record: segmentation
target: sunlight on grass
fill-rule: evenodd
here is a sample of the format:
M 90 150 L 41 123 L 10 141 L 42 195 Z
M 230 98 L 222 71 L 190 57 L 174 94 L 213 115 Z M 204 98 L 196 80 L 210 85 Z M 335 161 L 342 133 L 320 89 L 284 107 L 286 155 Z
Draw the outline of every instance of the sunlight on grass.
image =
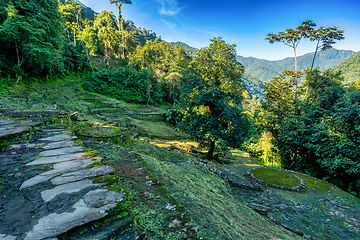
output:
M 234 149 L 230 151 L 233 156 L 236 157 L 250 157 L 249 153 L 242 151 L 238 149 Z
M 261 165 L 258 164 L 244 164 L 240 166 L 253 167 L 257 167 Z
M 167 148 L 173 145 L 170 144 L 167 144 L 161 143 L 149 142 L 161 148 Z

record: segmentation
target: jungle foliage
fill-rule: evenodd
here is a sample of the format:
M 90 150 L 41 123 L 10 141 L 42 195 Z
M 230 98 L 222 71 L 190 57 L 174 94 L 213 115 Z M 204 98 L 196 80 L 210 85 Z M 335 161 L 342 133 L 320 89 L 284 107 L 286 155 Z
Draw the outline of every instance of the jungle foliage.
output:
M 306 82 L 295 91 L 296 74 L 292 71 L 287 71 L 263 85 L 265 100 L 256 114 L 258 123 L 263 129 L 271 132 L 274 137 L 273 143 L 278 150 L 282 167 L 306 173 L 316 177 L 325 179 L 358 196 L 360 189 L 360 152 L 358 147 L 360 143 L 359 124 L 360 108 L 359 104 L 360 96 L 359 88 L 353 87 L 345 88 L 342 84 L 343 78 L 340 72 L 326 71 L 322 72 L 315 70 L 310 78 L 308 98 L 304 98 L 307 89 Z M 310 76 L 309 71 L 305 71 L 306 79 Z
M 340 72 L 312 70 L 289 71 L 292 59 L 277 62 L 276 67 L 271 70 L 269 62 L 264 60 L 266 66 L 256 68 L 261 73 L 255 78 L 245 74 L 244 66 L 238 62 L 242 58 L 236 57 L 235 45 L 228 44 L 220 38 L 213 38 L 210 45 L 198 51 L 180 43 L 165 43 L 149 30 L 138 28 L 121 14 L 121 4 L 133 1 L 110 1 L 118 5 L 118 16 L 106 10 L 92 17 L 88 10 L 75 1 L 63 1 L 51 0 L 35 1 L 5 0 L 0 2 L 0 44 L 2 48 L 0 55 L 0 86 L 7 86 L 35 79 L 49 79 L 75 72 L 94 71 L 86 76 L 82 87 L 89 91 L 113 97 L 130 103 L 159 105 L 164 102 L 174 105 L 167 116 L 177 128 L 187 133 L 208 150 L 208 157 L 213 159 L 217 152 L 226 152 L 230 147 L 237 148 L 242 145 L 266 165 L 274 165 L 303 172 L 329 181 L 358 196 L 360 189 L 360 117 L 360 81 L 345 82 Z M 306 20 L 300 27 L 268 36 L 270 42 L 293 41 L 291 46 L 295 51 L 300 39 L 307 38 L 317 43 L 316 52 L 331 47 L 335 40 L 343 39 L 342 32 L 335 27 L 314 29 L 314 23 Z M 312 66 L 316 68 L 315 57 L 321 58 L 324 51 L 307 58 L 303 67 L 300 57 L 295 65 L 301 69 Z M 100 70 L 90 66 L 90 55 L 105 64 L 107 69 Z M 358 64 L 356 55 L 343 64 L 356 70 Z M 261 85 L 260 79 L 268 73 L 274 77 Z M 257 99 L 256 95 L 264 95 L 264 102 Z M 112 66 L 113 62 L 118 62 L 119 68 Z M 346 77 L 350 74 L 339 67 L 344 72 Z M 249 58 L 253 63 L 258 61 Z M 256 130 L 253 121 L 258 125 Z
M 186 76 L 183 81 L 181 100 L 183 115 L 180 126 L 195 139 L 203 145 L 207 145 L 209 149 L 207 157 L 212 158 L 216 149 L 220 150 L 224 150 L 228 147 L 239 147 L 245 139 L 249 128 L 247 118 L 244 114 L 241 106 L 242 94 L 244 87 L 241 79 L 244 72 L 244 68 L 236 59 L 236 54 L 235 45 L 228 44 L 220 38 L 213 38 L 209 47 L 201 48 L 191 63 L 193 68 L 193 72 Z
M 83 85 L 84 89 L 89 91 L 98 93 L 131 103 L 144 104 L 160 104 L 163 100 L 163 89 L 161 84 L 157 82 L 153 72 L 145 69 L 138 71 L 130 67 L 124 68 L 98 71 L 87 77 Z

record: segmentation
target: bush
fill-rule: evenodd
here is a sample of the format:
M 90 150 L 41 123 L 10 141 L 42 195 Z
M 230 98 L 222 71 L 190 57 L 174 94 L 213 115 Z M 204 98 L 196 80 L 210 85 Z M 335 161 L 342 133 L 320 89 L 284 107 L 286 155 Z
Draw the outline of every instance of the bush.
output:
M 274 138 L 273 137 L 271 133 L 266 131 L 261 134 L 261 136 L 253 137 L 251 138 L 242 145 L 244 149 L 245 150 L 250 153 L 251 156 L 256 158 L 258 162 L 259 162 L 265 165 L 265 166 L 280 167 L 280 157 L 278 151 L 278 149 L 274 146 L 272 142 Z
M 64 48 L 64 54 L 63 54 L 65 70 L 68 72 L 77 71 L 83 71 L 90 68 L 90 64 L 87 58 L 85 51 L 81 45 L 79 44 L 75 46 L 66 42 Z
M 144 104 L 159 104 L 163 101 L 162 86 L 155 78 L 153 73 L 145 69 L 138 71 L 130 67 L 126 67 L 124 68 L 98 71 L 89 76 L 84 82 L 83 87 L 86 90 L 115 98 L 129 103 Z

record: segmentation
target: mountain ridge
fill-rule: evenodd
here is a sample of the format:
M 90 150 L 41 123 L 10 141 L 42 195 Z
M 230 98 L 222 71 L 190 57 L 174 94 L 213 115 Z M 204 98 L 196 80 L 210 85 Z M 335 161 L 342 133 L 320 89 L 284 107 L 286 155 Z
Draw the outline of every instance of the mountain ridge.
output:
M 360 80 L 360 51 L 345 60 L 344 60 L 337 65 L 331 68 L 336 71 L 341 71 L 345 79 L 343 84 L 353 84 L 356 80 Z
M 279 75 L 285 70 L 294 70 L 294 57 L 289 57 L 279 60 L 274 60 L 260 59 L 252 56 L 248 57 L 237 55 L 237 60 L 244 65 L 246 73 L 251 75 L 261 80 L 261 82 L 265 82 L 269 81 L 273 77 Z M 321 70 L 327 69 L 333 67 L 337 65 L 342 61 L 357 53 L 351 50 L 340 50 L 333 48 L 325 51 L 318 52 L 316 57 L 315 62 L 314 68 L 317 68 Z M 298 69 L 303 70 L 311 67 L 311 64 L 314 52 L 311 52 L 297 57 L 298 63 Z M 193 57 L 197 53 L 198 49 L 194 48 L 187 44 L 182 42 L 170 42 L 169 44 L 173 46 L 177 45 L 183 48 L 189 55 Z

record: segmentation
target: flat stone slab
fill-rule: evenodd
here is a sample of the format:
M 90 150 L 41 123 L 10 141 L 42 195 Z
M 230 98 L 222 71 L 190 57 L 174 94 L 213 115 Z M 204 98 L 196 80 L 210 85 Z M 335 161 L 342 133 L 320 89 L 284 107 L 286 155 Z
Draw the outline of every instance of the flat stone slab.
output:
M 50 175 L 46 176 L 42 175 L 38 175 L 29 179 L 24 182 L 23 183 L 20 187 L 19 189 L 21 190 L 22 189 L 30 187 L 49 180 L 54 177 Z
M 61 148 L 68 147 L 72 147 L 74 146 L 74 142 L 73 142 L 69 140 L 62 140 L 64 141 L 56 142 L 50 142 L 50 143 L 46 145 L 41 147 L 42 148 L 48 150 L 56 149 Z
M 98 166 L 100 167 L 96 167 L 85 169 L 80 170 L 73 172 L 66 173 L 62 175 L 52 179 L 51 182 L 54 185 L 58 185 L 65 184 L 70 182 L 79 181 L 84 179 L 93 177 L 104 176 L 109 174 L 114 171 L 112 167 L 106 166 Z
M 82 160 L 76 160 L 63 162 L 54 164 L 53 166 L 53 170 L 48 171 L 41 174 L 42 175 L 49 175 L 62 174 L 68 172 L 72 172 L 85 168 L 89 165 L 95 162 L 99 161 L 99 159 L 94 160 L 90 159 L 86 159 Z
M 93 163 L 100 160 L 98 159 L 94 161 L 90 159 L 87 159 L 83 160 L 77 160 L 69 161 L 58 163 L 53 165 L 53 170 L 48 171 L 40 174 L 25 181 L 20 187 L 20 189 L 22 189 L 33 186 L 51 179 L 67 172 L 72 172 L 81 169 L 85 168 L 92 163 Z
M 18 126 L 20 127 L 6 128 L 8 129 L 0 128 L 0 137 L 9 136 L 23 132 L 30 130 L 33 127 L 27 126 Z
M 81 190 L 90 186 L 97 186 L 97 184 L 92 184 L 92 180 L 86 179 L 86 180 L 60 185 L 52 189 L 46 190 L 40 193 L 44 201 L 47 202 L 51 201 L 53 198 L 59 194 L 65 193 L 69 193 L 78 192 Z
M 9 235 L 2 234 L 0 234 L 0 240 L 14 240 L 18 237 Z
M 98 189 L 89 192 L 73 206 L 76 210 L 72 212 L 65 212 L 60 214 L 54 213 L 48 215 L 42 218 L 38 222 L 38 224 L 33 227 L 32 231 L 28 232 L 24 240 L 39 240 L 54 237 L 71 229 L 75 227 L 80 226 L 89 222 L 97 220 L 106 216 L 107 215 L 106 210 L 110 209 L 116 206 L 117 203 L 123 201 L 126 193 L 120 192 L 109 191 L 105 189 Z
M 67 147 L 50 150 L 45 151 L 40 153 L 39 156 L 43 157 L 56 156 L 63 155 L 80 152 L 86 150 L 83 147 L 79 146 L 75 146 L 73 147 Z
M 0 118 L 0 138 L 3 137 L 15 135 L 24 132 L 31 130 L 33 126 L 35 126 L 41 122 L 35 122 L 31 120 L 22 118 L 14 118 L 12 119 Z
M 75 139 L 78 137 L 74 136 L 69 135 L 71 134 L 66 133 L 61 133 L 63 134 L 55 135 L 50 137 L 38 139 L 41 141 L 60 142 L 59 141 Z
M 43 157 L 35 160 L 31 162 L 26 164 L 28 166 L 35 165 L 50 164 L 62 162 L 74 160 L 85 159 L 87 158 L 83 157 L 85 153 L 76 153 L 74 154 L 68 154 L 60 156 L 47 157 Z
M 28 143 L 30 144 L 25 144 L 25 147 L 28 148 L 39 148 L 45 145 L 44 143 Z

